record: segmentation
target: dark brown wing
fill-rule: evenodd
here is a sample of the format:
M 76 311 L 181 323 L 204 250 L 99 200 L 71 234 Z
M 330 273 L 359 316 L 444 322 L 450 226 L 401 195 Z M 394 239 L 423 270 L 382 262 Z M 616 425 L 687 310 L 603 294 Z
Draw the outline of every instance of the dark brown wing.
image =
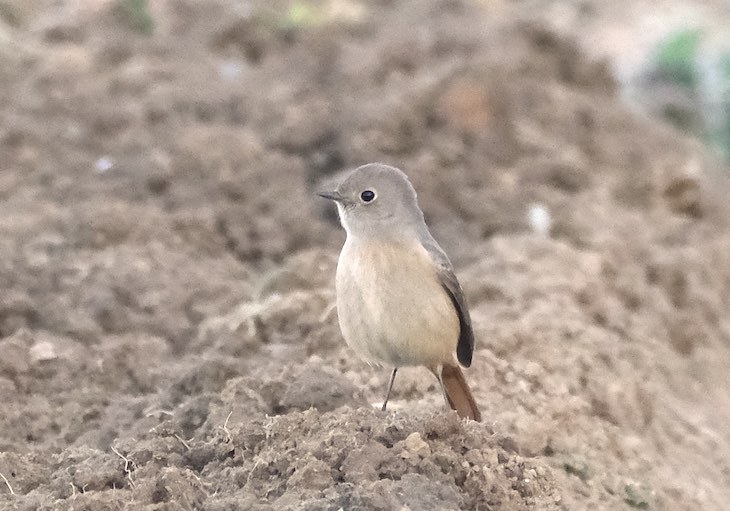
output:
M 457 345 L 457 359 L 464 367 L 470 367 L 474 348 L 474 339 L 470 316 L 463 291 L 454 272 L 451 262 L 435 240 L 429 235 L 427 239 L 422 239 L 422 243 L 429 253 L 437 268 L 438 276 L 443 288 L 449 295 L 458 315 L 460 326 L 460 333 Z

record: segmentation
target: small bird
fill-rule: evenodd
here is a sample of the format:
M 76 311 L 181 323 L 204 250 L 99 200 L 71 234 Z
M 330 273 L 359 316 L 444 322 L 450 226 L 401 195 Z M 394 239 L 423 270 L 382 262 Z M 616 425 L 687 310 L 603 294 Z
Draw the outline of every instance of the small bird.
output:
M 383 164 L 374 163 L 361 166 L 348 175 L 334 191 L 319 192 L 318 195 L 336 202 L 340 221 L 347 234 L 339 259 L 336 276 L 337 309 L 340 327 L 347 344 L 365 361 L 376 366 L 393 367 L 382 410 L 386 409 L 398 368 L 404 366 L 425 366 L 438 378 L 446 403 L 462 417 L 480 421 L 481 415 L 457 361 L 467 368 L 471 365 L 474 346 L 474 339 L 469 312 L 463 292 L 447 256 L 429 232 L 414 189 L 407 177 L 400 169 Z

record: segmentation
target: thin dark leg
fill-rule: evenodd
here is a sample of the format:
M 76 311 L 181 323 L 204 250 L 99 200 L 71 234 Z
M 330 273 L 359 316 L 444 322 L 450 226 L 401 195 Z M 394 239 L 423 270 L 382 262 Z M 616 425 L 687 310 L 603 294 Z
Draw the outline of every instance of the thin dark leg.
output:
M 396 367 L 395 367 L 392 372 L 390 380 L 385 398 L 381 409 L 382 411 L 386 411 L 386 409 L 389 398 L 394 382 L 398 368 Z
M 446 391 L 445 385 L 444 385 L 441 373 L 439 370 L 437 370 L 434 372 L 440 384 L 442 394 L 447 405 L 451 406 L 451 404 L 450 400 Z

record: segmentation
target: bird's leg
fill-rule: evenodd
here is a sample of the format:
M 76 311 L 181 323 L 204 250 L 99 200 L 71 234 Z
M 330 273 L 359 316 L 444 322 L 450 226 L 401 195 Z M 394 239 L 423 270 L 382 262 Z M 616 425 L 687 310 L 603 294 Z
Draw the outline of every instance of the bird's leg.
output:
M 386 396 L 381 409 L 382 411 L 386 411 L 386 409 L 390 394 L 393 386 L 397 371 L 398 367 L 395 367 L 392 372 L 387 390 Z
M 430 369 L 434 375 L 435 375 L 439 382 L 443 397 L 447 405 L 451 406 L 451 402 L 446 391 L 445 386 L 443 382 L 442 373 L 440 367 L 430 368 Z

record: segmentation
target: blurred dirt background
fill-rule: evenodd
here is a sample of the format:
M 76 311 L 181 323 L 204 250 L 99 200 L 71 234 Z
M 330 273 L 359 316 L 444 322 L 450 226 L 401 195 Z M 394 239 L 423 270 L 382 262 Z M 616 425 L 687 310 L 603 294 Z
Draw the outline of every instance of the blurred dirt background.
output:
M 145 12 L 143 1 L 0 1 L 0 508 L 10 510 L 295 510 L 592 509 L 725 510 L 730 499 L 730 221 L 728 169 L 699 144 L 659 122 L 634 114 L 622 102 L 612 64 L 585 46 L 586 36 L 559 9 L 540 11 L 538 2 L 403 1 L 237 2 L 230 0 L 155 0 Z M 313 193 L 340 171 L 374 160 L 400 166 L 411 176 L 435 236 L 451 256 L 470 303 L 477 341 L 476 361 L 467 373 L 486 421 L 462 423 L 445 410 L 435 380 L 422 368 L 401 372 L 388 413 L 377 410 L 388 374 L 357 362 L 341 340 L 334 308 L 334 271 L 343 236 L 331 207 Z M 554 2 L 590 17 L 596 2 Z

